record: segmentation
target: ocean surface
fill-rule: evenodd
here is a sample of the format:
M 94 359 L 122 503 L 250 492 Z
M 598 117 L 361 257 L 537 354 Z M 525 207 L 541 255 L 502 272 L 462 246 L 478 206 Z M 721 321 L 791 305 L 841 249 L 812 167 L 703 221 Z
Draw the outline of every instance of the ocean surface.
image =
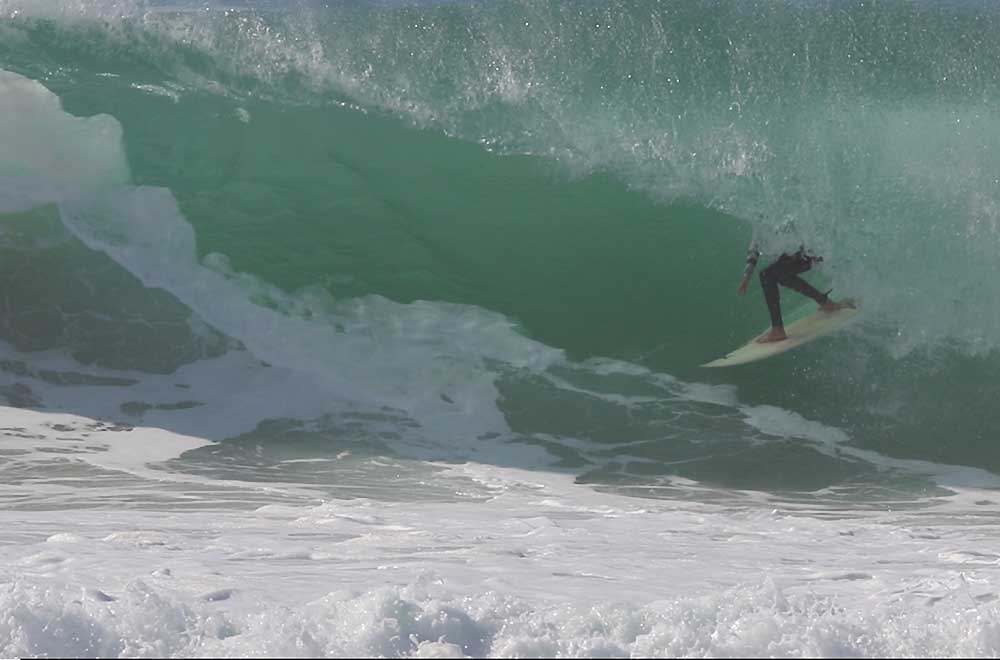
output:
M 498 656 L 1000 656 L 1000 7 L 993 2 L 810 0 L 324 2 L 83 0 L 0 0 L 0 656 Z M 824 263 L 806 278 L 860 303 L 862 314 L 846 330 L 770 360 L 732 369 L 700 369 L 769 325 L 757 281 L 743 298 L 736 291 L 749 238 L 791 221 Z M 786 291 L 786 317 L 808 314 L 814 304 Z

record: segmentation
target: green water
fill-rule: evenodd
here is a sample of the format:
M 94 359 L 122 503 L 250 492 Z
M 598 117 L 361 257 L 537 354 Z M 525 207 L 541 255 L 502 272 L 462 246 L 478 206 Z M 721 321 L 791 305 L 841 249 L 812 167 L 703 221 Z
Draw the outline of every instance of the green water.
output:
M 1000 94 L 995 36 L 1000 18 L 988 5 L 954 8 L 904 3 L 605 3 L 509 2 L 398 8 L 351 6 L 269 12 L 145 13 L 140 9 L 101 21 L 64 12 L 53 17 L 5 19 L 0 67 L 40 80 L 76 115 L 111 114 L 121 123 L 134 184 L 169 188 L 196 233 L 200 255 L 224 254 L 234 268 L 291 293 L 319 285 L 340 301 L 375 293 L 403 303 L 419 300 L 464 303 L 504 314 L 529 336 L 578 358 L 616 357 L 688 380 L 736 386 L 742 402 L 778 406 L 847 430 L 858 445 L 901 456 L 1000 468 L 994 405 L 1000 313 L 994 306 L 1000 219 L 1000 131 L 993 110 Z M 743 299 L 734 292 L 752 228 L 765 228 L 793 216 L 828 264 L 814 279 L 860 299 L 866 314 L 855 329 L 765 363 L 720 373 L 696 368 L 741 343 L 768 323 L 758 287 Z

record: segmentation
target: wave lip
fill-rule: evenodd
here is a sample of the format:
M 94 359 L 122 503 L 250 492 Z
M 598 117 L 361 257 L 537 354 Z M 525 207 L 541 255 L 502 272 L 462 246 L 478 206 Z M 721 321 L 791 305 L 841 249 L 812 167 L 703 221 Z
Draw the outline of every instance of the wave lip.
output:
M 121 185 L 129 181 L 129 170 L 121 149 L 122 131 L 120 124 L 107 114 L 86 118 L 73 117 L 63 112 L 59 99 L 38 82 L 8 71 L 0 70 L 0 140 L 4 142 L 6 156 L 0 160 L 0 212 L 9 213 L 27 210 L 35 206 L 82 195 L 101 187 Z

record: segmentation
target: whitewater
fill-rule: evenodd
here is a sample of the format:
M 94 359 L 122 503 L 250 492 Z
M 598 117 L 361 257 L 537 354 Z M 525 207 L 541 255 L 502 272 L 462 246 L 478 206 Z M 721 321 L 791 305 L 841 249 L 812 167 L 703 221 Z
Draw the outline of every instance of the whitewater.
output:
M 729 1 L 665 2 L 221 2 L 0 0 L 0 656 L 170 657 L 239 656 L 507 657 L 1000 656 L 1000 415 L 996 409 L 1000 337 L 1000 123 L 1000 13 L 990 3 Z M 790 220 L 825 261 L 808 279 L 861 302 L 862 315 L 848 329 L 770 360 L 734 369 L 700 369 L 767 326 L 759 286 L 743 299 L 735 291 L 750 236 Z M 789 319 L 811 308 L 790 292 L 782 299 Z

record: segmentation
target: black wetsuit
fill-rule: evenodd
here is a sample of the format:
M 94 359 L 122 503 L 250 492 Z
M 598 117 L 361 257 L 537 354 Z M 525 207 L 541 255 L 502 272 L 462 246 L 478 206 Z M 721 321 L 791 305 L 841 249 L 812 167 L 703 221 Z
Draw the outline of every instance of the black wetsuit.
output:
M 803 246 L 793 254 L 783 253 L 773 262 L 760 272 L 760 280 L 771 319 L 772 327 L 783 327 L 780 302 L 779 284 L 792 289 L 812 299 L 821 305 L 829 302 L 828 296 L 815 288 L 798 275 L 811 269 L 814 264 L 822 261 L 822 257 L 815 256 L 807 252 Z M 748 250 L 744 277 L 748 277 L 754 269 L 761 254 L 755 242 L 752 242 Z

